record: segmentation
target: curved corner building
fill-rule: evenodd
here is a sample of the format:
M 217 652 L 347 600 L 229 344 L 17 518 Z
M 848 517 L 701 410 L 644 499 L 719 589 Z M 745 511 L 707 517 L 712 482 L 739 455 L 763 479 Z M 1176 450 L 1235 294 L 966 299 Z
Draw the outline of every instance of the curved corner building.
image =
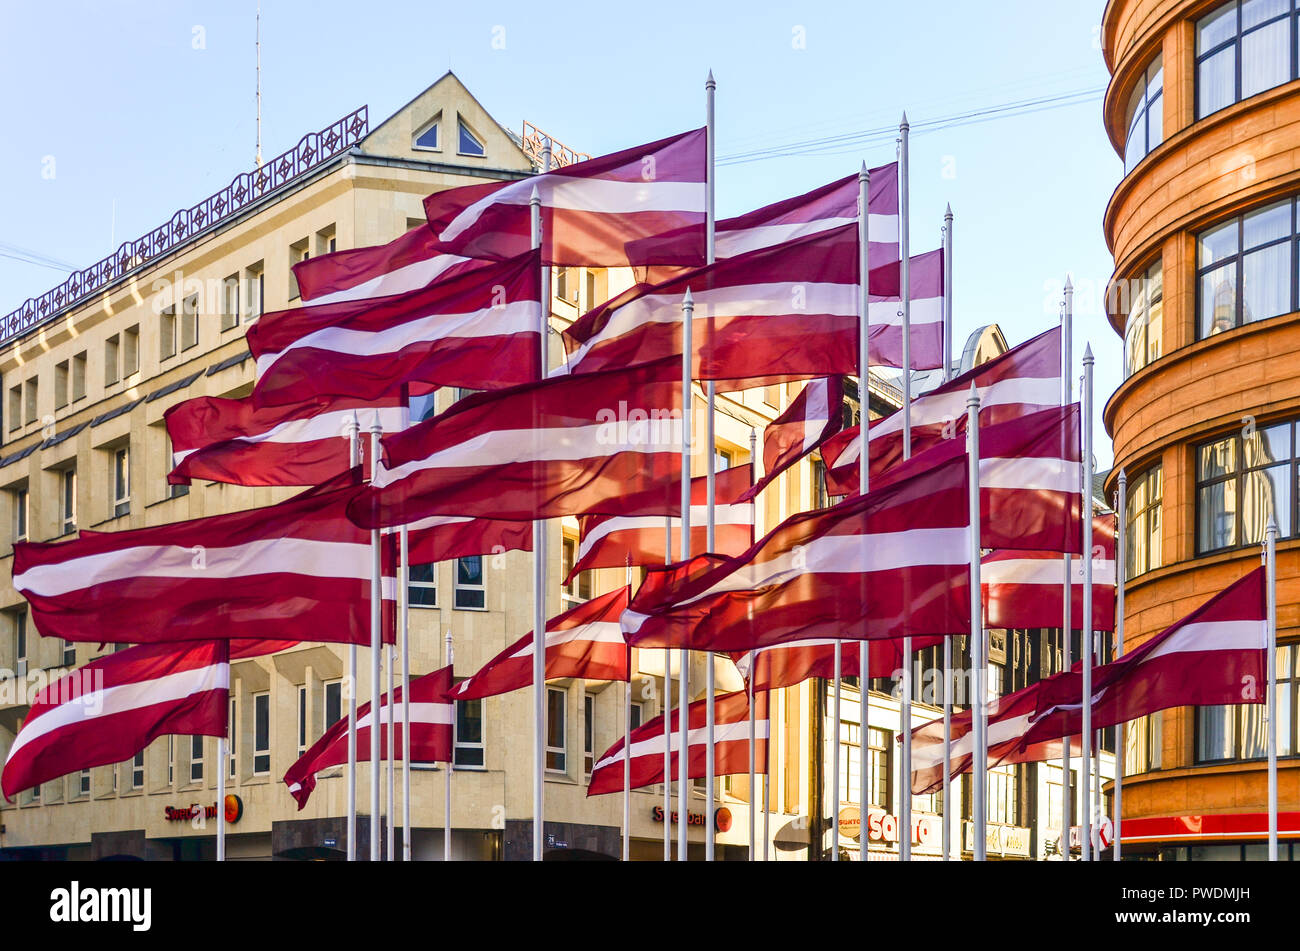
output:
M 1104 230 L 1116 264 L 1108 309 L 1114 328 L 1124 339 L 1124 381 L 1105 406 L 1105 423 L 1113 439 L 1116 463 L 1106 483 L 1108 497 L 1116 491 L 1120 466 L 1128 478 L 1126 639 L 1129 648 L 1154 635 L 1260 563 L 1263 533 L 1270 514 L 1278 521 L 1278 703 L 1280 859 L 1300 860 L 1300 760 L 1297 756 L 1297 689 L 1300 679 L 1300 284 L 1300 0 L 1108 0 L 1100 33 L 1111 78 L 1104 105 L 1105 128 L 1124 163 L 1124 174 L 1105 211 Z M 1266 857 L 1267 803 L 1264 705 L 1173 709 L 1129 724 L 1122 808 L 1124 857 L 1163 860 L 1250 859 Z

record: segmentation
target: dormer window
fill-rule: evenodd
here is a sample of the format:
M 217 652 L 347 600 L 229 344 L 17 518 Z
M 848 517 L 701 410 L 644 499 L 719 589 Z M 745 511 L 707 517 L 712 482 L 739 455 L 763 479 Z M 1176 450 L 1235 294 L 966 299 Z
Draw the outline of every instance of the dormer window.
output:
M 440 136 L 441 114 L 439 114 L 421 131 L 416 135 L 413 148 L 436 151 L 441 149 Z
M 485 148 L 483 144 L 465 124 L 463 119 L 459 119 L 459 141 L 458 150 L 459 154 L 480 157 L 485 155 Z

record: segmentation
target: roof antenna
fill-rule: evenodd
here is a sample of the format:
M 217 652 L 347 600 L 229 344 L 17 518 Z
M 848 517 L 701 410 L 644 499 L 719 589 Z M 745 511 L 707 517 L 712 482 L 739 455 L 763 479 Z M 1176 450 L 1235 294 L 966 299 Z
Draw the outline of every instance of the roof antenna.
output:
M 261 98 L 260 75 L 260 0 L 258 0 L 256 16 L 256 104 L 257 108 L 256 125 L 256 166 L 259 170 L 263 164 L 261 145 Z

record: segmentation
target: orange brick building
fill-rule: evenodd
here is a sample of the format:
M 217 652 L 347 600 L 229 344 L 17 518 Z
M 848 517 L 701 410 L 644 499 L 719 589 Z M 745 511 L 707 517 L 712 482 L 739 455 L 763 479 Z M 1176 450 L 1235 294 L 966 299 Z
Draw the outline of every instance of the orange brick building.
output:
M 1297 691 L 1300 686 L 1300 320 L 1300 9 L 1298 0 L 1108 0 L 1100 34 L 1111 79 L 1104 105 L 1105 128 L 1124 162 L 1124 174 L 1105 211 L 1104 230 L 1116 264 L 1109 309 L 1113 327 L 1124 339 L 1124 380 L 1104 410 L 1117 461 L 1105 488 L 1113 496 L 1121 466 L 1128 477 L 1126 636 L 1130 648 L 1157 633 L 1260 563 L 1260 542 L 1269 515 L 1279 523 L 1278 557 L 1280 858 L 1300 860 L 1300 760 L 1297 756 Z M 1263 858 L 1267 829 L 1264 706 L 1172 709 L 1128 725 L 1122 825 L 1124 857 L 1169 860 Z

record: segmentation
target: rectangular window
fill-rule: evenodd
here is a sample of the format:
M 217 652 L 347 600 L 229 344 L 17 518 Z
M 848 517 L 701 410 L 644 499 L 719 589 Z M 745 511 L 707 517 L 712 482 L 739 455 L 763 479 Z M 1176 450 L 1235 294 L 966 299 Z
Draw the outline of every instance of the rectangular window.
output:
M 297 751 L 300 757 L 306 751 L 308 734 L 307 719 L 307 685 L 302 684 L 297 687 Z
M 858 803 L 860 799 L 861 767 L 860 724 L 841 720 L 840 741 L 840 795 L 844 802 Z M 833 723 L 828 725 L 833 728 Z
M 62 361 L 56 365 L 54 378 L 55 396 L 55 409 L 61 409 L 69 404 L 69 361 Z
M 1125 173 L 1130 172 L 1148 153 L 1163 141 L 1163 80 L 1162 57 L 1157 55 L 1135 87 L 1129 101 L 1127 113 L 1127 133 L 1125 149 Z
M 130 513 L 130 460 L 129 447 L 121 447 L 113 451 L 112 472 L 112 481 L 113 517 L 120 517 Z
M 227 276 L 222 283 L 222 309 L 220 326 L 222 331 L 232 329 L 240 324 L 240 282 L 239 273 Z
M 566 714 L 567 692 L 561 689 L 548 688 L 547 695 L 546 747 L 545 753 L 547 770 L 554 772 L 565 772 L 567 768 L 566 745 Z
M 170 734 L 167 737 L 167 766 L 168 770 L 167 779 L 167 785 L 170 786 L 174 785 L 175 767 L 175 736 Z
M 1296 76 L 1293 49 L 1297 32 L 1293 4 L 1286 0 L 1230 0 L 1196 22 L 1196 117 L 1200 119 L 1237 102 L 1287 82 Z
M 62 639 L 61 661 L 61 665 L 67 667 L 76 667 L 76 643 L 65 639 Z
M 139 372 L 139 324 L 126 329 L 122 336 L 122 374 L 124 378 Z
M 13 541 L 18 542 L 26 541 L 28 537 L 29 513 L 29 493 L 26 486 L 12 491 L 14 519 Z
M 25 609 L 20 609 L 11 613 L 12 622 L 14 633 L 14 646 L 15 668 L 18 676 L 26 676 L 28 664 L 27 649 L 27 615 Z
M 988 817 L 990 821 L 1008 825 L 1020 825 L 1018 767 L 1014 765 L 996 767 L 989 770 L 987 777 L 987 795 Z
M 22 386 L 20 384 L 10 388 L 9 395 L 8 413 L 9 419 L 9 430 L 14 431 L 22 428 Z
M 294 268 L 294 265 L 309 258 L 308 239 L 304 238 L 292 244 L 289 251 L 289 300 L 296 300 L 301 296 Z
M 78 779 L 78 794 L 83 797 L 89 797 L 91 789 L 91 773 L 90 769 L 84 769 L 80 771 Z
M 454 733 L 454 763 L 456 767 L 482 768 L 485 764 L 485 750 L 482 713 L 482 700 L 475 699 L 466 701 L 456 701 L 456 717 Z
M 164 469 L 163 476 L 165 483 L 164 498 L 175 498 L 188 495 L 191 487 L 185 484 L 172 484 L 166 481 L 168 472 Z M 163 438 L 165 445 L 165 458 L 167 468 L 175 467 L 176 462 L 174 448 L 169 433 L 163 428 Z
M 86 397 L 86 373 L 87 355 L 84 351 L 72 357 L 71 366 L 71 397 L 73 402 Z
M 135 790 L 142 789 L 144 784 L 144 751 L 142 750 L 135 754 L 132 763 L 131 780 L 130 789 Z
M 228 720 L 228 754 L 227 758 L 229 779 L 235 778 L 237 758 L 236 753 L 237 739 L 239 735 L 237 712 L 237 702 L 235 697 L 231 695 L 230 700 Z
M 432 608 L 437 606 L 436 563 L 410 565 L 408 571 L 408 590 L 409 606 L 414 607 Z
M 888 731 L 869 726 L 868 733 L 869 778 L 869 790 L 872 798 L 869 804 L 891 811 L 890 736 Z
M 38 418 L 39 397 L 38 390 L 38 379 L 34 377 L 26 381 L 24 389 L 25 401 L 25 423 L 30 424 L 35 423 Z
M 1156 465 L 1130 481 L 1126 515 L 1127 527 L 1127 544 L 1126 549 L 1127 575 L 1130 579 L 1162 565 L 1161 519 L 1163 482 L 1161 465 Z
M 160 336 L 160 359 L 164 361 L 176 355 L 178 351 L 178 331 L 176 313 L 176 307 L 174 303 L 160 312 L 159 332 Z
M 322 734 L 326 731 L 335 723 L 344 718 L 342 680 L 335 680 L 323 683 L 324 703 Z
M 1157 712 L 1128 722 L 1125 731 L 1125 774 L 1130 775 L 1160 769 L 1162 756 L 1162 712 Z
M 1225 706 L 1196 707 L 1196 760 L 1197 764 L 1237 760 L 1265 759 L 1267 754 L 1266 702 Z M 1277 672 L 1278 756 L 1295 757 L 1298 749 L 1297 701 L 1300 697 L 1300 645 L 1288 644 L 1277 647 L 1276 662 Z
M 562 587 L 562 603 L 567 609 L 592 598 L 592 571 L 581 571 Z M 562 539 L 562 550 L 561 577 L 567 578 L 578 560 L 579 544 L 576 538 L 567 536 Z
M 469 556 L 456 559 L 456 578 L 454 596 L 454 607 L 458 609 L 485 609 L 485 584 L 482 556 Z
M 61 534 L 68 534 L 76 530 L 77 522 L 77 474 L 75 468 L 64 469 L 60 474 L 61 492 Z
M 1196 494 L 1197 550 L 1200 554 L 1261 543 L 1269 517 L 1276 519 L 1280 537 L 1295 535 L 1296 473 L 1297 456 L 1294 444 L 1294 423 L 1286 422 L 1252 428 L 1197 447 Z
M 182 303 L 182 314 L 180 328 L 180 347 L 182 351 L 192 348 L 198 344 L 198 332 L 199 298 L 197 294 L 184 299 Z
M 105 373 L 105 386 L 115 384 L 120 378 L 120 337 L 115 334 L 106 339 L 104 355 Z
M 593 770 L 594 760 L 595 730 L 595 714 L 596 696 L 591 693 L 585 693 L 584 701 L 584 775 L 589 778 Z
M 1201 339 L 1253 322 L 1292 312 L 1297 309 L 1296 294 L 1297 246 L 1296 201 L 1289 199 L 1253 211 L 1198 234 L 1198 306 L 1197 337 Z
M 255 319 L 263 313 L 265 283 L 264 264 L 261 260 L 245 269 L 245 275 L 243 299 L 243 312 L 245 322 Z
M 196 735 L 191 737 L 190 762 L 190 783 L 202 783 L 204 776 L 205 737 Z
M 253 775 L 263 775 L 270 771 L 270 697 L 268 692 L 253 694 L 254 721 Z
M 1131 302 L 1125 328 L 1125 378 L 1148 365 L 1162 355 L 1162 335 L 1163 297 L 1162 262 L 1158 262 L 1145 271 L 1141 277 L 1131 282 Z

